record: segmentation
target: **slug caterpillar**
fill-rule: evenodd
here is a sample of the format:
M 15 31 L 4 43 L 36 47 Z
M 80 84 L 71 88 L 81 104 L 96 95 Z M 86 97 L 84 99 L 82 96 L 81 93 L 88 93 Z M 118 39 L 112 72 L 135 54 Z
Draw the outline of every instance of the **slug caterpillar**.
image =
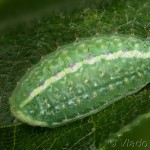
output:
M 37 64 L 31 68 L 19 82 L 13 92 L 10 98 L 10 104 L 11 110 L 15 117 L 16 117 L 22 121 L 34 126 L 51 127 L 56 127 L 85 117 L 95 113 L 103 109 L 114 102 L 138 91 L 150 82 L 150 41 L 147 39 L 141 39 L 135 36 L 121 35 L 100 35 L 76 41 L 71 44 L 58 48 L 58 50 L 53 53 L 46 56 Z

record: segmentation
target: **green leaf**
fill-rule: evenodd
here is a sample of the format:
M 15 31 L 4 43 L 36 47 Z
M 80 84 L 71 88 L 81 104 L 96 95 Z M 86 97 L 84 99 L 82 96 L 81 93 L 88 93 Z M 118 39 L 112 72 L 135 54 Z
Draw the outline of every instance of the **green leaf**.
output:
M 54 129 L 37 127 L 33 127 L 22 123 L 15 119 L 11 113 L 8 101 L 12 91 L 18 82 L 28 69 L 39 61 L 41 57 L 56 50 L 56 47 L 73 42 L 75 39 L 80 38 L 89 37 L 96 34 L 118 33 L 125 34 L 134 34 L 145 38 L 150 35 L 150 11 L 150 0 L 144 0 L 139 1 L 135 0 L 122 1 L 124 0 L 111 1 L 106 3 L 99 3 L 94 0 L 96 4 L 86 5 L 86 7 L 77 8 L 72 11 L 61 10 L 56 13 L 52 13 L 48 12 L 37 18 L 33 18 L 29 21 L 22 20 L 14 21 L 13 28 L 8 24 L 9 28 L 1 28 L 0 35 L 0 149 L 13 149 L 18 150 L 23 149 L 27 150 L 40 149 L 50 149 L 54 150 L 65 149 L 75 149 L 80 150 L 96 149 L 101 144 L 110 136 L 115 133 L 140 115 L 150 111 L 150 85 L 148 85 L 138 93 L 127 97 L 115 103 L 96 114 L 66 125 Z
M 112 150 L 117 150 L 115 149 L 123 150 L 127 150 L 125 149 L 131 150 L 135 149 L 145 150 L 149 150 L 150 148 L 150 131 L 146 129 L 148 129 L 150 125 L 150 112 L 143 115 L 141 115 L 135 119 L 135 120 L 124 127 L 118 132 L 109 138 L 101 145 L 100 145 L 98 150 L 105 150 L 103 149 Z

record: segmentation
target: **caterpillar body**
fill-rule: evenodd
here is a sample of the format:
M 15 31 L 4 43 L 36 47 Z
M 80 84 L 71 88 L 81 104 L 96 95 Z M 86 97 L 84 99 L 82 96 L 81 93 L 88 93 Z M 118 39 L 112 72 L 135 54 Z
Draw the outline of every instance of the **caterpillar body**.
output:
M 11 111 L 14 115 L 16 117 L 22 121 L 34 126 L 50 127 L 51 128 L 59 126 L 85 117 L 95 113 L 103 109 L 114 102 L 120 99 L 136 92 L 143 88 L 143 87 L 150 82 L 150 41 L 147 39 L 142 39 L 135 36 L 123 35 L 100 35 L 76 41 L 71 44 L 58 48 L 58 50 L 53 53 L 46 56 L 37 64 L 30 69 L 18 83 L 10 98 L 10 105 Z

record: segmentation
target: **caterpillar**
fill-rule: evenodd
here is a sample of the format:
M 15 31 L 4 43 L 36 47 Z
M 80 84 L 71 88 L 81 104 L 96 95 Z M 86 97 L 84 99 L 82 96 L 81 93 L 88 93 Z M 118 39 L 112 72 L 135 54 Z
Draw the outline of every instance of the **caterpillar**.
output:
M 147 39 L 143 39 L 135 36 L 127 35 L 99 35 L 78 40 L 70 44 L 60 47 L 54 52 L 44 57 L 35 65 L 31 68 L 27 72 L 17 84 L 9 100 L 11 111 L 16 118 L 30 125 L 36 126 L 47 127 L 51 128 L 63 125 L 96 113 L 111 104 L 119 100 L 140 90 L 150 82 L 150 41 Z

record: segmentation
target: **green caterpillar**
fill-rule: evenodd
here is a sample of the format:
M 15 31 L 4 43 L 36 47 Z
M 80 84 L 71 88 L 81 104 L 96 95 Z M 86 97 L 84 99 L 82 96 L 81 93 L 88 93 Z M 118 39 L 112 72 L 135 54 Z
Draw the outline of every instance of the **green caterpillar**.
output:
M 37 64 L 30 69 L 17 85 L 10 98 L 10 105 L 11 111 L 14 115 L 16 117 L 22 121 L 34 126 L 51 127 L 56 127 L 85 117 L 95 113 L 103 109 L 112 103 L 120 99 L 138 91 L 150 82 L 150 41 L 147 39 L 142 39 L 134 36 L 122 35 L 100 35 L 89 38 L 78 40 L 71 44 L 61 47 L 55 52 L 45 57 Z

